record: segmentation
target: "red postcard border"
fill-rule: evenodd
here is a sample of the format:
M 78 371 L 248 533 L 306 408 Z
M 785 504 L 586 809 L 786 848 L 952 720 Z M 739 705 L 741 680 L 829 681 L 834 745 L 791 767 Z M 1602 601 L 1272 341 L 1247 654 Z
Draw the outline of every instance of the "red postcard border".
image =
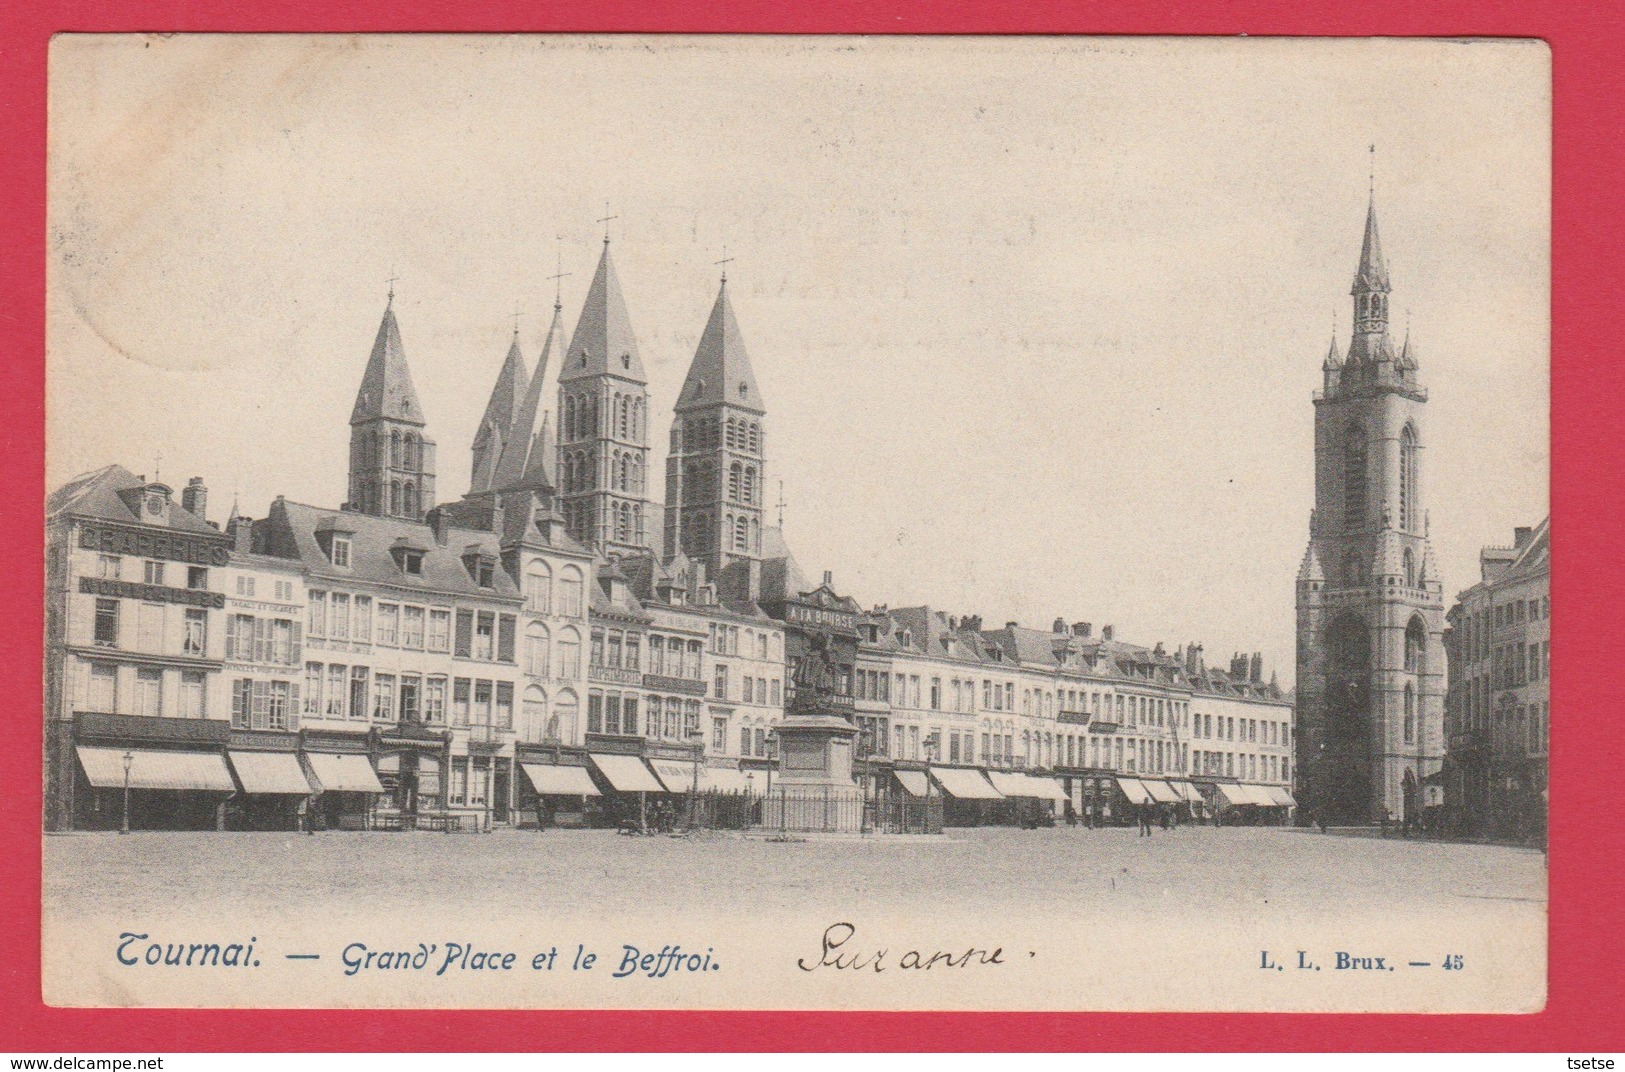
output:
M 8 712 L 22 730 L 0 764 L 0 1049 L 38 1052 L 296 1050 L 1267 1050 L 1616 1050 L 1625 966 L 1625 880 L 1616 782 L 1625 754 L 1617 709 L 1581 670 L 1582 660 L 1608 668 L 1624 586 L 1616 546 L 1625 521 L 1613 464 L 1625 451 L 1616 405 L 1623 386 L 1613 287 L 1625 274 L 1625 225 L 1620 214 L 1624 83 L 1622 9 L 1582 2 L 1528 4 L 1397 0 L 1138 4 L 1133 1 L 873 4 L 850 0 L 713 5 L 695 0 L 567 0 L 543 6 L 512 0 L 404 5 L 378 0 L 244 4 L 223 0 L 46 0 L 6 5 L 0 74 L 0 182 L 7 214 L 0 228 L 0 341 L 0 420 L 10 478 L 20 485 L 0 513 L 12 610 L 0 618 L 0 654 Z M 1549 1001 L 1543 1013 L 1521 1016 L 960 1013 L 80 1010 L 47 1008 L 40 1002 L 40 670 L 43 477 L 46 55 L 50 34 L 63 31 L 432 31 L 472 32 L 1063 33 L 1540 37 L 1554 54 L 1552 503 L 1561 564 L 1554 576 L 1557 642 L 1554 702 Z

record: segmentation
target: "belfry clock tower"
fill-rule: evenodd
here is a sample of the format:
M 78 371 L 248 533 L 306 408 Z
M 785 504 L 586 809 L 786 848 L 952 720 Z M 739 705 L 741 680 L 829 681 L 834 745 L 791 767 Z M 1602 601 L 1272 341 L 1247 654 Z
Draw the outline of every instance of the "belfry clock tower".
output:
M 1330 822 L 1364 823 L 1420 817 L 1424 779 L 1439 769 L 1444 751 L 1443 588 L 1429 540 L 1425 506 L 1424 415 L 1427 393 L 1420 383 L 1417 357 L 1407 337 L 1397 353 L 1389 333 L 1389 278 L 1380 246 L 1374 197 L 1368 208 L 1360 260 L 1353 285 L 1353 330 L 1345 358 L 1334 336 L 1323 364 L 1323 390 L 1314 395 L 1316 504 L 1310 520 L 1310 539 L 1297 579 L 1297 760 L 1300 806 Z

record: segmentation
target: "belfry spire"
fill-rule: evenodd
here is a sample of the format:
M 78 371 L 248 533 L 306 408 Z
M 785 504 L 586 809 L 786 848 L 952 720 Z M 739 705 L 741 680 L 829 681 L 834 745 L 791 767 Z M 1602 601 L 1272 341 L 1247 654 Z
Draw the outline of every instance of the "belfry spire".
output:
M 499 459 L 507 443 L 530 382 L 516 329 L 475 436 L 471 476 L 471 493 L 494 490 Z
M 556 301 L 552 320 L 538 362 L 507 435 L 493 481 L 494 490 L 502 491 L 539 486 L 552 491 L 550 460 L 545 457 L 552 448 L 543 441 L 548 438 L 548 420 L 542 409 L 542 394 L 547 368 L 552 357 L 562 347 L 562 326 L 561 307 Z M 542 421 L 540 429 L 536 427 L 539 413 Z

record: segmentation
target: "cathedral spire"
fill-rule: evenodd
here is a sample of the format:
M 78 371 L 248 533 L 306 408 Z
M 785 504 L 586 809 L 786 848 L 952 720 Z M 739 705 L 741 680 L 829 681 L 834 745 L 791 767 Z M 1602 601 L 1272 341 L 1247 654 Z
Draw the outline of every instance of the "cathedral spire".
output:
M 390 302 L 386 306 L 353 408 L 350 423 L 355 425 L 381 419 L 386 419 L 422 426 L 424 419 L 411 378 L 397 321 L 392 309 L 393 288 Z
M 644 383 L 646 378 L 618 276 L 606 241 L 565 358 L 560 367 L 560 381 L 567 382 L 605 374 Z
M 724 277 L 674 410 L 679 413 L 725 404 L 761 414 L 766 410 L 729 298 Z
M 549 430 L 546 415 L 542 410 L 542 394 L 548 363 L 562 345 L 561 308 L 556 302 L 553 317 L 537 365 L 506 437 L 494 478 L 493 489 L 500 491 L 537 486 L 532 478 L 543 478 L 547 490 L 552 490 L 551 475 L 545 456 L 551 448 L 543 444 Z M 540 412 L 542 421 L 541 429 L 535 427 Z
M 499 462 L 529 385 L 529 380 L 516 329 L 475 436 L 471 476 L 471 492 L 493 491 Z

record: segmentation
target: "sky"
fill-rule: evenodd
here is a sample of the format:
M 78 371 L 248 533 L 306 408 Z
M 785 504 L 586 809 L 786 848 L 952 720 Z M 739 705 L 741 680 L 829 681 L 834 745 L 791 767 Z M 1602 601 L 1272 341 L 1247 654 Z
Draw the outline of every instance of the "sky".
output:
M 345 499 L 349 411 L 394 277 L 394 307 L 438 459 L 440 500 L 467 490 L 472 435 L 515 329 L 534 363 L 558 288 L 572 330 L 607 228 L 650 383 L 654 472 L 662 472 L 671 406 L 717 292 L 719 262 L 765 399 L 768 488 L 801 566 L 867 605 L 920 605 L 1045 628 L 1055 618 L 1112 625 L 1139 644 L 1203 642 L 1209 661 L 1256 649 L 1291 683 L 1295 585 L 1313 499 L 1311 398 L 1334 325 L 1346 349 L 1353 272 L 1373 180 L 1397 337 L 1409 330 L 1426 387 L 1423 493 L 1448 598 L 1477 580 L 1477 554 L 1548 511 L 1550 53 L 1535 42 L 1225 39 L 61 36 L 51 51 L 47 367 L 47 487 L 111 462 L 177 486 L 201 474 L 217 521 L 236 496 L 244 513 L 262 517 L 274 496 L 335 507 Z

